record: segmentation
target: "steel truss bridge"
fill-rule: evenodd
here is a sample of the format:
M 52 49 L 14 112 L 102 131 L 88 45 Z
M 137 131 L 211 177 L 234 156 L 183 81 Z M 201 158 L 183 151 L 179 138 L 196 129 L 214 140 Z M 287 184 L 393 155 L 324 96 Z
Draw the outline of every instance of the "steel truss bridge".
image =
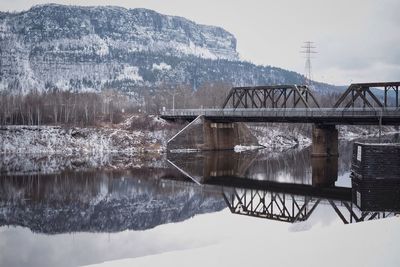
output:
M 236 87 L 231 89 L 221 108 L 217 109 L 192 109 L 170 110 L 162 112 L 161 117 L 168 120 L 186 120 L 191 121 L 200 115 L 214 122 L 275 122 L 329 124 L 390 125 L 400 125 L 400 117 L 399 92 L 400 82 L 386 82 L 384 83 L 365 83 L 351 84 L 347 90 L 341 95 L 332 107 L 322 108 L 310 89 L 306 86 L 290 85 L 261 86 L 251 87 Z M 382 89 L 381 97 L 372 91 L 373 87 Z

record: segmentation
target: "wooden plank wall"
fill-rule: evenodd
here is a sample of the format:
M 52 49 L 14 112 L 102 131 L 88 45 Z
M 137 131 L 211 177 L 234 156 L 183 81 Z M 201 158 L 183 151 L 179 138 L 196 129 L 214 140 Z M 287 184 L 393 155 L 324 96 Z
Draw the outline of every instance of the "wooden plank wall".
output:
M 389 179 L 400 179 L 400 144 L 378 144 L 360 143 L 356 142 L 353 146 L 352 169 L 353 178 L 366 180 Z

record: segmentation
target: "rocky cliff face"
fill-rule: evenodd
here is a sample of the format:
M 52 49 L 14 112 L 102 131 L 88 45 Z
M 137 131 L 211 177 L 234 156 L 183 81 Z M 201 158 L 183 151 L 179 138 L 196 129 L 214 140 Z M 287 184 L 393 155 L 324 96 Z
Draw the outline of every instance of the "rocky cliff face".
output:
M 31 7 L 27 12 L 13 13 L 0 13 L 0 90 L 20 91 L 25 92 L 32 89 L 49 90 L 56 88 L 63 90 L 91 90 L 97 91 L 109 88 L 128 91 L 143 87 L 155 87 L 165 84 L 188 84 L 194 89 L 206 82 L 226 82 L 236 85 L 246 85 L 280 83 L 293 83 L 300 84 L 305 80 L 301 75 L 277 68 L 261 66 L 239 61 L 236 49 L 236 40 L 233 35 L 219 27 L 200 25 L 181 17 L 166 16 L 150 10 L 142 9 L 128 9 L 117 7 L 89 7 L 67 6 L 51 4 Z
M 137 51 L 158 52 L 169 54 L 186 54 L 215 59 L 219 58 L 230 59 L 237 59 L 235 37 L 221 28 L 210 26 L 200 25 L 183 18 L 163 15 L 147 9 L 127 9 L 119 7 L 84 7 L 52 5 L 34 6 L 29 11 L 16 14 L 4 14 L 2 20 L 3 30 L 6 34 L 15 35 L 20 44 L 34 52 L 42 50 L 55 55 L 70 52 L 75 52 L 77 56 L 94 55 L 101 57 L 107 57 L 115 49 L 120 49 L 129 52 Z
M 85 7 L 52 5 L 34 6 L 28 11 L 14 14 L 6 13 L 0 13 L 0 42 L 1 46 L 0 55 L 1 89 L 20 89 L 24 90 L 36 87 L 41 88 L 53 86 L 64 88 L 84 87 L 89 88 L 97 88 L 107 82 L 122 80 L 130 80 L 137 84 L 144 84 L 146 81 L 141 74 L 141 70 L 150 67 L 139 64 L 133 65 L 129 59 L 140 54 L 155 54 L 167 56 L 192 56 L 213 59 L 225 59 L 234 60 L 238 57 L 235 37 L 221 28 L 211 26 L 199 25 L 184 18 L 162 15 L 153 11 L 144 9 L 126 9 L 118 7 Z M 170 70 L 171 66 L 160 61 L 151 64 L 151 70 L 156 71 Z

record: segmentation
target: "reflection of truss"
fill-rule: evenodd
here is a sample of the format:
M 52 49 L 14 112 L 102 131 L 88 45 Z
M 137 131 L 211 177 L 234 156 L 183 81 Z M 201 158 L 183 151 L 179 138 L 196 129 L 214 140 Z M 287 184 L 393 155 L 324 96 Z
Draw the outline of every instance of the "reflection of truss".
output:
M 354 207 L 353 203 L 345 202 L 341 202 L 345 208 L 344 212 L 340 210 L 337 206 L 334 201 L 330 200 L 328 200 L 328 201 L 336 213 L 345 224 L 354 223 L 372 220 L 385 218 L 393 216 L 397 213 L 393 212 L 380 211 L 361 211 L 357 208 L 354 208 Z M 347 212 L 347 216 L 345 216 L 346 211 Z M 350 218 L 345 218 L 348 217 Z
M 232 213 L 280 221 L 293 223 L 307 220 L 319 204 L 323 203 L 331 206 L 335 212 L 345 224 L 354 223 L 371 220 L 389 217 L 397 214 L 393 212 L 368 212 L 360 211 L 351 201 L 336 201 L 327 199 L 324 201 L 318 198 L 312 198 L 308 196 L 301 196 L 285 193 L 272 192 L 263 190 L 245 189 L 234 189 L 228 192 L 223 192 L 223 196 L 228 207 Z
M 260 190 L 240 190 L 234 189 L 232 193 L 228 196 L 224 191 L 223 196 L 228 206 L 232 213 L 257 217 L 281 221 L 288 222 L 303 221 L 307 220 L 319 203 L 319 200 L 313 204 L 310 202 L 311 198 L 306 196 L 299 198 L 289 194 L 264 191 Z

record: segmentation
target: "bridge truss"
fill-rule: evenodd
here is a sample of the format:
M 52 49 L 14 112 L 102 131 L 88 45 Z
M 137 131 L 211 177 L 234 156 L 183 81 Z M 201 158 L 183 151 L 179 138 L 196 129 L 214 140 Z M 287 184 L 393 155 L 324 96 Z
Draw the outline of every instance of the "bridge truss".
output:
M 385 82 L 381 83 L 363 83 L 351 84 L 346 91 L 342 94 L 334 105 L 334 108 L 343 107 L 347 108 L 352 107 L 370 107 L 368 108 L 378 107 L 382 108 L 393 107 L 399 108 L 399 92 L 400 82 Z M 371 89 L 374 88 L 378 88 L 382 90 L 383 96 L 375 95 L 380 91 L 375 91 L 375 94 Z M 394 97 L 394 101 L 389 101 L 390 94 L 392 94 L 392 100 Z
M 276 85 L 272 86 L 241 87 L 235 87 L 231 89 L 222 107 L 225 108 L 289 108 L 304 107 L 302 108 L 320 107 L 316 99 L 313 95 L 311 91 L 307 86 L 289 85 Z
M 338 99 L 333 107 L 336 108 L 342 106 L 346 108 L 353 107 L 370 107 L 368 108 L 378 107 L 382 108 L 393 107 L 399 108 L 399 92 L 400 82 L 387 82 L 383 83 L 357 83 L 351 84 L 343 94 Z M 383 95 L 383 99 L 372 92 L 371 88 L 377 88 L 382 89 Z M 390 93 L 394 93 L 394 102 L 389 101 L 389 97 Z
M 168 120 L 183 120 L 192 121 L 198 116 L 202 115 L 206 118 L 215 122 L 270 122 L 293 123 L 315 123 L 371 125 L 400 125 L 400 82 L 384 82 L 380 83 L 365 83 L 351 84 L 347 90 L 340 96 L 333 107 L 325 107 L 321 108 L 316 98 L 307 86 L 291 85 L 281 85 L 246 87 L 235 87 L 231 89 L 221 108 L 217 109 L 187 109 L 167 111 L 162 112 L 161 118 Z

